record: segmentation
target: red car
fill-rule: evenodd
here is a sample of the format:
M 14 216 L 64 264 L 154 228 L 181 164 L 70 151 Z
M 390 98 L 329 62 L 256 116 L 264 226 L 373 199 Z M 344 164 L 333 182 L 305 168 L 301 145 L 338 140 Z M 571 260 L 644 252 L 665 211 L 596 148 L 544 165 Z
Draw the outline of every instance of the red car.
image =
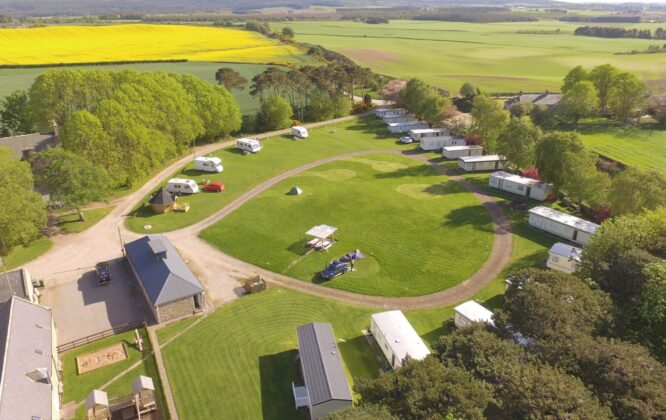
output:
M 214 192 L 220 192 L 224 190 L 224 184 L 220 182 L 211 182 L 213 183 L 208 183 L 204 184 L 203 188 L 205 191 Z

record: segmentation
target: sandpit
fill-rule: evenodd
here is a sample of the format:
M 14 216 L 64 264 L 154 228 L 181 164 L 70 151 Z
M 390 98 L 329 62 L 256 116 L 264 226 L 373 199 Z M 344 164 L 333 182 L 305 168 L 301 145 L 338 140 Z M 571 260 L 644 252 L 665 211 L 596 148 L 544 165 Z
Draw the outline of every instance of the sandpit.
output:
M 99 368 L 119 362 L 128 358 L 127 350 L 124 342 L 121 342 L 96 351 L 84 354 L 76 358 L 78 373 L 81 374 L 95 370 Z

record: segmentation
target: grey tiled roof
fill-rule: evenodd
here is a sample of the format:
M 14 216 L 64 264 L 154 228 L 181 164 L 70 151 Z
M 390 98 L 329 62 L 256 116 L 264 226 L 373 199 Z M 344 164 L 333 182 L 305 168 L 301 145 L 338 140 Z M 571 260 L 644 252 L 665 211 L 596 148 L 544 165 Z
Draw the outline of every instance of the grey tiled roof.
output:
M 17 296 L 26 299 L 28 298 L 23 282 L 23 274 L 21 270 L 16 270 L 10 272 L 0 273 L 0 305 L 9 300 L 13 296 Z
M 297 332 L 299 344 L 299 352 L 302 371 L 304 379 L 310 398 L 310 402 L 312 406 L 332 400 L 352 400 L 352 396 L 333 333 L 331 325 L 327 323 L 318 323 L 314 322 L 297 327 Z
M 39 152 L 45 150 L 46 148 L 56 146 L 59 142 L 57 137 L 53 134 L 48 134 L 34 133 L 32 134 L 20 135 L 16 136 L 0 138 L 0 145 L 8 148 L 14 152 L 19 159 L 23 157 L 23 150 L 27 149 Z
M 173 195 L 167 191 L 162 188 L 157 192 L 153 196 L 149 201 L 149 204 L 154 205 L 169 205 L 174 203 Z
M 153 305 L 156 306 L 179 300 L 202 293 L 204 289 L 166 236 L 160 235 L 150 235 L 125 244 L 126 255 L 137 274 Z M 153 252 L 164 250 L 164 252 Z
M 28 419 L 37 417 L 43 419 L 52 419 L 52 384 L 47 381 L 42 382 L 31 379 L 25 374 L 38 369 L 45 370 L 50 378 L 55 374 L 52 370 L 52 315 L 50 310 L 14 296 L 0 308 L 0 370 L 1 374 L 0 385 L 0 419 Z

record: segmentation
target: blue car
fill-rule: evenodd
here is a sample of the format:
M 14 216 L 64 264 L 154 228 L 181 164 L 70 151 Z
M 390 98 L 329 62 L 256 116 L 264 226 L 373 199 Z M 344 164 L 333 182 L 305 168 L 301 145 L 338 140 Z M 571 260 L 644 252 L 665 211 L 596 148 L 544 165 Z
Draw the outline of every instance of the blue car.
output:
M 330 280 L 345 273 L 351 269 L 350 265 L 346 262 L 340 260 L 336 260 L 327 266 L 320 274 L 321 277 L 326 280 Z

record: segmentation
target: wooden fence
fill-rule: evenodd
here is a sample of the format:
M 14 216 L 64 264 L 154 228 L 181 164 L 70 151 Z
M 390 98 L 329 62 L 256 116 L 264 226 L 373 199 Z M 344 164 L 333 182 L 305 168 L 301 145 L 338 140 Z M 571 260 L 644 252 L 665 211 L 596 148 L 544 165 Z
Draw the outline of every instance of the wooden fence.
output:
M 70 342 L 59 345 L 57 348 L 58 353 L 62 353 L 96 341 L 108 337 L 126 332 L 138 328 L 147 327 L 146 320 L 122 324 L 107 330 L 102 331 Z

